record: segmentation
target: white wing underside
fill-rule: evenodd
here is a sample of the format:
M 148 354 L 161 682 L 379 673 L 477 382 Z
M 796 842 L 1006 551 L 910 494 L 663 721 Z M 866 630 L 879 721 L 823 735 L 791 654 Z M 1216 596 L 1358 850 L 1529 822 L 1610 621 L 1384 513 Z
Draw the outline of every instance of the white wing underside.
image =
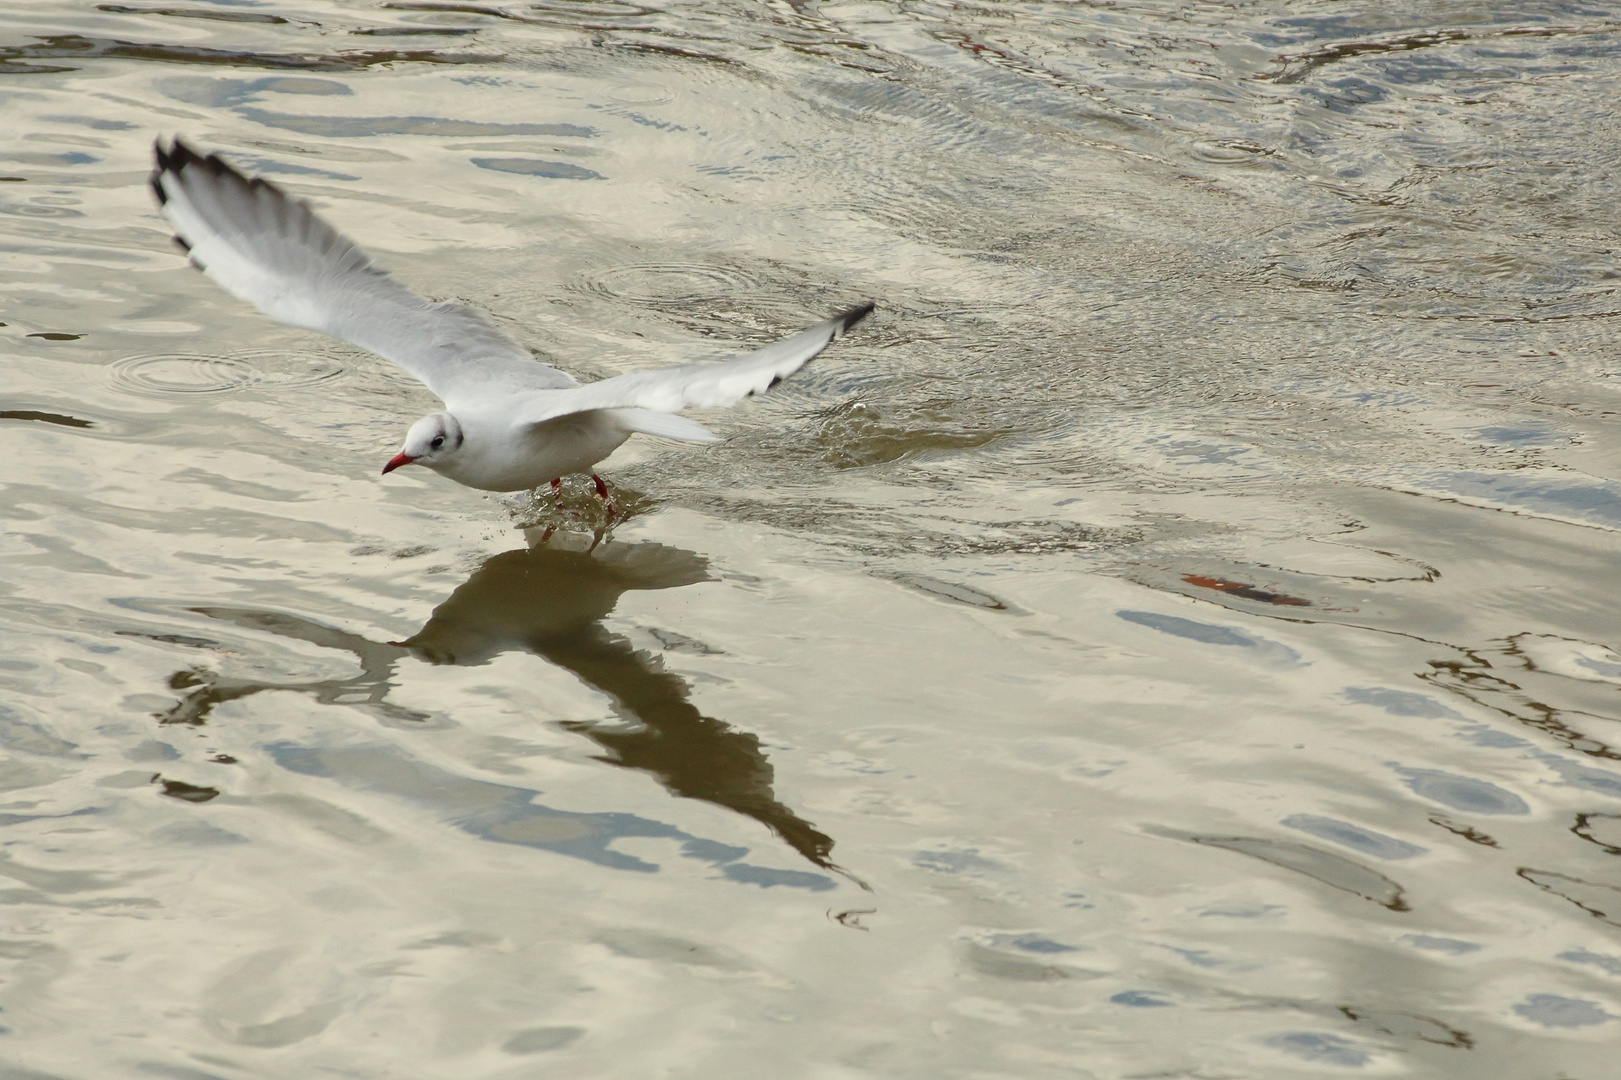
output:
M 261 179 L 248 179 L 215 157 L 202 158 L 177 141 L 169 152 L 158 146 L 159 167 L 151 180 L 163 210 L 195 265 L 227 291 L 278 321 L 340 337 L 386 358 L 413 374 L 446 402 L 458 396 L 497 396 L 514 392 L 577 385 L 571 376 L 539 361 L 477 311 L 460 304 L 425 301 L 373 266 L 369 256 L 321 219 L 307 205 Z
M 871 305 L 859 306 L 743 357 L 719 362 L 683 365 L 620 375 L 564 391 L 547 391 L 527 395 L 518 415 L 524 420 L 535 424 L 574 412 L 602 409 L 637 410 L 660 415 L 661 422 L 677 421 L 698 428 L 694 422 L 670 415 L 689 407 L 715 407 L 732 405 L 746 397 L 767 390 L 811 360 L 871 310 Z M 694 438 L 672 433 L 678 427 L 672 424 L 670 433 L 632 425 L 631 429 L 676 438 Z
M 167 151 L 160 142 L 152 182 L 163 212 L 195 265 L 224 289 L 275 320 L 342 338 L 388 359 L 420 379 L 454 411 L 499 408 L 519 424 L 540 424 L 571 413 L 611 409 L 625 429 L 676 439 L 713 442 L 717 437 L 696 422 L 672 414 L 690 406 L 726 406 L 765 390 L 804 365 L 873 309 L 870 303 L 853 308 L 797 334 L 736 359 L 632 373 L 581 386 L 567 373 L 538 361 L 479 312 L 463 305 L 425 301 L 373 266 L 370 257 L 299 201 L 265 180 L 245 177 L 215 156 L 201 157 L 178 140 Z

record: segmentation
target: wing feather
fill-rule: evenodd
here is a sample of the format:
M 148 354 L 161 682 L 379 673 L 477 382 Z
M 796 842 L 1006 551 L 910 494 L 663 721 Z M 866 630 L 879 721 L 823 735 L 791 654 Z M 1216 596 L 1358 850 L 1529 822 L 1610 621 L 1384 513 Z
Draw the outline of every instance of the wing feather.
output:
M 193 263 L 224 289 L 280 322 L 331 334 L 385 357 L 420 379 L 441 398 L 488 398 L 504 392 L 567 388 L 577 384 L 568 374 L 538 361 L 479 312 L 460 304 L 430 302 L 409 291 L 373 265 L 368 255 L 298 200 L 263 178 L 248 178 L 213 154 L 203 158 L 178 139 L 167 148 L 159 141 L 151 184 L 163 211 Z
M 523 415 L 529 423 L 539 423 L 565 414 L 600 409 L 637 409 L 672 414 L 689 407 L 732 405 L 748 396 L 767 390 L 798 370 L 871 312 L 875 305 L 867 303 L 849 309 L 799 333 L 741 357 L 721 362 L 683 365 L 616 376 L 573 389 L 564 394 L 536 395 L 536 407 Z

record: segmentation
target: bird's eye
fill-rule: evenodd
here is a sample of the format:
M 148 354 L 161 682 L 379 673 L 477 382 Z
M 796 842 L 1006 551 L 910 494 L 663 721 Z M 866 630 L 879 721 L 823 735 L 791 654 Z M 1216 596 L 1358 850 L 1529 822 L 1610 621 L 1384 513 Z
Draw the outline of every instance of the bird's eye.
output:
M 445 441 L 445 436 L 441 434 L 436 436 L 430 443 L 431 448 L 436 450 L 442 447 Z

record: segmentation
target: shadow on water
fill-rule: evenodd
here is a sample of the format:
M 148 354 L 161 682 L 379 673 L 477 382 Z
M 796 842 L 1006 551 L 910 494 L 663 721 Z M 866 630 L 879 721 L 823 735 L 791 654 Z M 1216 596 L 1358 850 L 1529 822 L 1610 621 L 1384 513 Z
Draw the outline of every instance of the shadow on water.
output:
M 475 666 L 512 651 L 537 654 L 609 696 L 617 713 L 636 727 L 609 729 L 581 721 L 563 724 L 608 751 L 599 760 L 653 774 L 672 794 L 716 804 L 759 821 L 819 868 L 845 873 L 829 859 L 834 842 L 774 797 L 772 768 L 756 737 L 703 714 L 689 701 L 687 683 L 601 624 L 625 590 L 679 587 L 710 579 L 705 561 L 693 553 L 653 543 L 609 544 L 585 551 L 542 546 L 505 552 L 488 559 L 436 609 L 421 630 L 402 642 L 381 643 L 289 614 L 249 608 L 202 605 L 191 610 L 232 624 L 352 654 L 361 670 L 346 678 L 286 682 L 233 678 L 198 669 L 181 670 L 169 682 L 184 695 L 161 719 L 168 724 L 204 724 L 216 706 L 271 690 L 305 693 L 321 703 L 361 707 L 391 726 L 432 725 L 434 717 L 388 701 L 397 662 L 409 656 L 432 664 Z M 451 776 L 383 747 L 354 750 L 321 750 L 283 746 L 271 748 L 281 764 L 297 772 L 341 776 L 365 787 L 404 795 L 434 789 L 460 808 L 472 802 L 485 808 L 457 818 L 459 824 L 488 839 L 543 846 L 578 855 L 581 842 L 600 852 L 600 841 L 579 833 L 581 823 L 560 818 L 625 818 L 611 829 L 614 835 L 678 835 L 670 827 L 624 815 L 565 815 L 530 805 L 528 790 Z M 758 868 L 728 865 L 726 875 L 747 880 Z M 688 838 L 688 854 L 705 858 L 694 846 L 712 843 Z M 510 812 L 524 807 L 521 824 Z

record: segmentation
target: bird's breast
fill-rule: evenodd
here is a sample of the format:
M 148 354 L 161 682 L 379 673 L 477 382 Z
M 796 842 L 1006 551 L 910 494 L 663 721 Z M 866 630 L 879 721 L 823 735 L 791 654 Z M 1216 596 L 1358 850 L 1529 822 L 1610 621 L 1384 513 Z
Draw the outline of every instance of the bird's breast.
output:
M 457 455 L 435 467 L 442 475 L 468 486 L 493 491 L 517 491 L 538 488 L 556 478 L 589 470 L 623 444 L 630 434 L 602 411 L 565 415 L 539 424 L 505 425 L 462 421 L 465 441 Z

